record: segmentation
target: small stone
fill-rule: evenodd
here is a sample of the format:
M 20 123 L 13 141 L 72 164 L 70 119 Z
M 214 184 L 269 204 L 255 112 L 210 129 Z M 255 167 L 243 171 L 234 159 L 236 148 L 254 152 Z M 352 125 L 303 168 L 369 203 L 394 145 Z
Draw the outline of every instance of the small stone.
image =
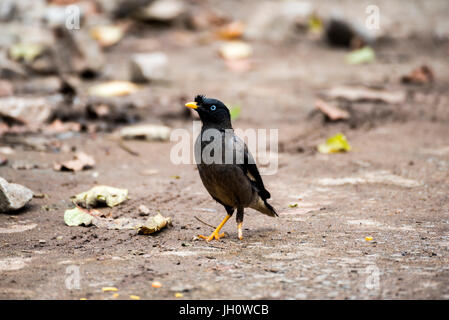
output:
M 11 97 L 4 97 L 0 98 L 0 115 L 14 119 L 22 123 L 29 124 L 41 124 L 48 120 L 52 115 L 57 105 L 60 101 L 60 99 L 55 97 L 55 101 L 45 97 L 17 97 L 13 96 Z
M 33 192 L 29 189 L 21 185 L 13 183 L 9 183 L 4 179 L 0 177 L 0 212 L 7 212 L 17 210 L 25 206 L 33 197 Z
M 168 58 L 165 53 L 159 52 L 154 52 L 152 53 L 141 53 L 132 55 L 130 63 L 131 75 L 132 81 L 140 82 L 153 81 L 159 81 L 167 79 L 168 63 Z
M 140 205 L 138 209 L 139 209 L 139 215 L 142 216 L 148 216 L 150 213 L 150 209 L 144 205 Z

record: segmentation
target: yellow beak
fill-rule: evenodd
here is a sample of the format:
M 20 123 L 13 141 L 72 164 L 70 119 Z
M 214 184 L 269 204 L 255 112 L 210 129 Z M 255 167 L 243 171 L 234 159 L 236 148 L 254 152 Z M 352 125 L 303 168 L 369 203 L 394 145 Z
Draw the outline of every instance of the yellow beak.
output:
M 198 106 L 196 102 L 189 102 L 185 104 L 185 106 L 193 109 L 197 109 L 198 107 Z

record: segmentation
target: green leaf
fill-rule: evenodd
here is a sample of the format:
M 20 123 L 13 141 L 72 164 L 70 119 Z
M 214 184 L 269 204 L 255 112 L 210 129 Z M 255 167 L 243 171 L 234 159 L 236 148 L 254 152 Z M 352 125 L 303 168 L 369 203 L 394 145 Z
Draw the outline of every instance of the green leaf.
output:
M 235 106 L 231 108 L 230 112 L 231 120 L 234 120 L 238 118 L 241 112 L 241 107 L 239 106 Z
M 24 60 L 26 63 L 30 63 L 34 61 L 44 50 L 43 46 L 39 44 L 27 43 L 19 43 L 15 44 L 9 48 L 9 54 L 12 59 L 16 61 Z
M 309 32 L 318 34 L 322 33 L 323 29 L 323 25 L 322 21 L 319 16 L 315 15 L 317 14 L 313 14 L 309 17 L 308 22 L 308 26 Z
M 368 63 L 374 61 L 375 57 L 375 53 L 373 49 L 368 46 L 366 46 L 360 49 L 356 50 L 355 50 L 350 53 L 346 55 L 346 62 L 349 64 L 357 64 Z
M 128 199 L 128 189 L 122 189 L 106 186 L 96 186 L 91 189 L 85 192 L 79 194 L 74 197 L 73 201 L 75 204 L 86 208 L 95 207 L 99 204 L 104 203 L 108 206 L 112 207 L 117 205 Z
M 86 212 L 87 211 L 83 209 L 78 207 L 74 207 L 76 208 L 70 209 L 65 211 L 64 216 L 64 222 L 69 226 L 78 226 L 82 225 L 87 226 L 91 225 L 94 217 Z
M 350 151 L 351 147 L 345 136 L 341 133 L 339 133 L 327 139 L 326 142 L 322 143 L 318 145 L 318 151 L 321 153 L 326 153 L 324 154 L 332 153 Z

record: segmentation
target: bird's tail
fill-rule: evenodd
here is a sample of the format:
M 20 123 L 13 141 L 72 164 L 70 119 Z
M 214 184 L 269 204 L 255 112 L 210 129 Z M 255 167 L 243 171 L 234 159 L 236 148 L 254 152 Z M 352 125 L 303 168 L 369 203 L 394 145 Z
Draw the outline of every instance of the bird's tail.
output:
M 266 199 L 262 199 L 261 197 L 258 197 L 257 201 L 252 205 L 250 207 L 262 213 L 273 217 L 277 217 L 278 215 L 275 209 L 268 203 Z

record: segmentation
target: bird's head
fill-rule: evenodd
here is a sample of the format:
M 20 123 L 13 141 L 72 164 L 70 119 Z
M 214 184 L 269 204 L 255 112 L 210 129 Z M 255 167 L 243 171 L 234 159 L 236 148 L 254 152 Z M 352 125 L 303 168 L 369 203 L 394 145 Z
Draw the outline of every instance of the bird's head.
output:
M 188 102 L 185 106 L 193 109 L 198 112 L 200 118 L 204 126 L 225 129 L 232 128 L 231 122 L 230 113 L 227 107 L 220 101 L 216 99 L 211 98 L 207 98 L 202 95 L 196 95 L 194 102 Z

